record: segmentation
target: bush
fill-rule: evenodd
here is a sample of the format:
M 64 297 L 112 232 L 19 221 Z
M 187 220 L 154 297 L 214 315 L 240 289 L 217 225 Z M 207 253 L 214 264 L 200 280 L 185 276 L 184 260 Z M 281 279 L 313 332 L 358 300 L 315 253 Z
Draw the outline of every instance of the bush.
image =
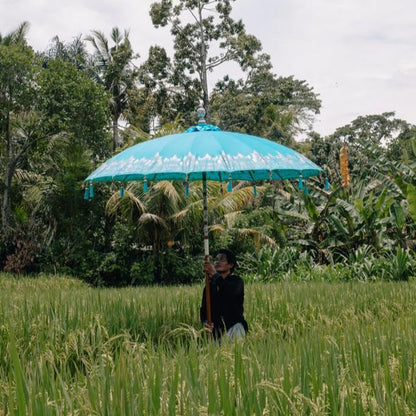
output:
M 415 253 L 408 250 L 404 250 L 399 246 L 396 253 L 389 253 L 386 258 L 386 276 L 389 280 L 398 281 L 407 281 L 411 278 L 416 277 L 416 260 Z
M 149 285 L 154 283 L 154 267 L 153 262 L 151 258 L 148 258 L 141 261 L 135 262 L 132 265 L 130 269 L 130 281 L 132 285 Z
M 109 253 L 103 254 L 102 260 L 99 266 L 97 271 L 103 283 L 107 286 L 115 287 L 118 286 L 125 286 L 129 284 L 129 271 L 127 267 L 124 263 L 114 251 Z
M 186 254 L 180 253 L 170 249 L 160 255 L 159 261 L 160 273 L 160 279 L 162 283 L 175 284 L 188 284 L 199 281 L 204 277 L 202 269 L 202 259 L 192 257 Z
M 245 253 L 239 258 L 238 269 L 240 273 L 251 277 L 251 279 L 267 281 L 268 280 L 282 280 L 284 274 L 290 271 L 295 271 L 302 266 L 304 270 L 310 268 L 313 263 L 311 256 L 292 247 L 279 248 L 275 249 L 267 245 L 256 253 Z

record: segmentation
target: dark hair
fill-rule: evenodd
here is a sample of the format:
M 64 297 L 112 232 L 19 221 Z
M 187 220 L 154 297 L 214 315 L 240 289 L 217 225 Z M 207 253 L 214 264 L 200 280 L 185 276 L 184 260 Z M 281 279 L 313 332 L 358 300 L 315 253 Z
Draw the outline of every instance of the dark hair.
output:
M 237 260 L 236 256 L 231 250 L 225 249 L 221 249 L 217 251 L 216 251 L 214 255 L 215 256 L 219 254 L 223 254 L 226 256 L 228 264 L 233 264 L 233 266 L 231 269 L 231 271 L 233 271 L 237 264 Z

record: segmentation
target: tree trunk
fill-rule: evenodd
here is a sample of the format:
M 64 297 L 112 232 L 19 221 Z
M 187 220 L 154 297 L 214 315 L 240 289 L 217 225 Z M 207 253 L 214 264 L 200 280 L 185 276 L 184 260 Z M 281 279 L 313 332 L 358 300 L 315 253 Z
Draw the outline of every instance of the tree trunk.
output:
M 208 123 L 210 118 L 209 99 L 208 87 L 207 72 L 206 59 L 207 61 L 207 53 L 205 40 L 205 36 L 204 28 L 202 22 L 203 19 L 202 14 L 202 7 L 200 4 L 199 9 L 200 36 L 201 47 L 200 62 L 201 71 L 200 69 L 200 78 L 202 90 L 203 107 L 205 108 L 206 114 L 205 118 Z
M 160 260 L 159 256 L 160 252 L 160 247 L 159 236 L 157 231 L 156 230 L 153 238 L 152 249 L 153 264 L 154 278 L 155 283 L 160 283 L 162 278 L 161 273 Z
M 119 137 L 118 122 L 118 118 L 115 114 L 113 117 L 113 151 L 114 153 L 119 144 Z
M 3 234 L 7 234 L 9 227 L 11 204 L 11 185 L 13 173 L 12 162 L 11 164 L 12 154 L 12 147 L 10 129 L 10 112 L 7 112 L 6 119 L 6 168 L 4 182 L 4 188 L 2 205 L 1 212 L 2 224 L 2 228 Z
M 2 230 L 4 234 L 7 234 L 9 227 L 11 204 L 10 188 L 11 190 L 11 173 L 9 168 L 7 168 L 6 175 L 4 183 L 4 188 L 2 206 L 1 214 L 2 220 Z

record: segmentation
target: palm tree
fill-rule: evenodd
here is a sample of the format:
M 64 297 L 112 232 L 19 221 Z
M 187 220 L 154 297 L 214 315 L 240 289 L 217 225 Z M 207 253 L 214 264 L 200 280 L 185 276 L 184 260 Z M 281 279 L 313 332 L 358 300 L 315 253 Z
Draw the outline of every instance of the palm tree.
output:
M 82 39 L 81 40 L 81 35 L 74 39 L 71 43 L 67 43 L 60 40 L 58 36 L 55 36 L 52 40 L 52 42 L 47 51 L 42 54 L 44 62 L 44 65 L 46 65 L 48 61 L 58 59 L 68 62 L 72 63 L 77 69 L 85 70 L 88 59 L 88 53 L 86 49 L 86 46 Z
M 144 192 L 142 186 L 135 182 L 129 183 L 123 191 L 121 198 L 119 191 L 115 191 L 108 201 L 106 207 L 106 211 L 107 215 L 114 217 L 118 215 L 122 219 L 127 222 L 134 231 L 136 238 L 136 244 L 143 248 L 147 246 L 151 246 L 153 258 L 153 267 L 156 273 L 156 279 L 160 278 L 159 271 L 162 260 L 160 256 L 166 249 L 170 241 L 173 241 L 179 232 L 174 220 L 175 214 L 182 209 L 185 203 L 185 195 L 180 182 L 161 181 L 154 184 L 149 192 Z
M 62 213 L 51 203 L 56 197 L 56 193 L 60 183 L 54 177 L 67 164 L 68 154 L 67 149 L 71 150 L 70 160 L 74 159 L 74 147 L 66 134 L 49 135 L 43 142 L 45 147 L 41 149 L 33 148 L 30 159 L 26 158 L 20 167 L 16 167 L 13 173 L 14 184 L 20 191 L 20 201 L 16 210 L 20 221 L 16 221 L 13 231 L 12 239 L 15 249 L 10 251 L 5 259 L 5 270 L 17 273 L 21 273 L 32 264 L 35 257 L 41 250 L 49 246 L 55 235 L 58 225 L 57 216 Z M 20 137 L 24 137 L 29 144 L 34 133 L 27 128 L 21 127 L 19 131 Z M 34 113 L 30 117 L 35 130 L 37 127 L 38 117 Z M 30 120 L 26 120 L 27 125 Z M 64 202 L 68 204 L 68 199 Z
M 255 197 L 253 193 L 253 186 L 244 181 L 239 181 L 232 192 L 224 191 L 224 184 L 213 182 L 208 182 L 208 198 L 209 230 L 214 239 L 219 237 L 219 242 L 225 239 L 238 240 L 250 240 L 258 250 L 262 244 L 273 246 L 277 245 L 274 239 L 268 235 L 267 227 L 257 226 L 241 226 L 241 218 L 244 217 L 246 209 L 252 207 L 255 202 Z M 202 187 L 200 183 L 195 183 L 190 188 L 190 194 L 183 209 L 173 215 L 173 219 L 179 228 L 178 235 L 185 247 L 192 246 L 191 242 L 194 242 L 196 237 L 202 243 L 203 206 L 202 197 Z M 266 190 L 266 186 L 257 186 L 258 201 Z M 199 236 L 194 230 L 200 230 Z M 218 242 L 214 241 L 214 246 L 218 245 Z M 201 245 L 197 246 L 202 249 Z
M 136 242 L 142 249 L 151 245 L 153 258 L 153 265 L 157 280 L 159 270 L 164 261 L 162 257 L 173 243 L 176 250 L 186 256 L 193 256 L 201 254 L 202 248 L 203 205 L 202 200 L 202 188 L 201 183 L 193 182 L 189 185 L 189 193 L 187 197 L 183 184 L 175 181 L 161 181 L 152 185 L 151 190 L 145 193 L 141 184 L 133 182 L 128 184 L 123 191 L 122 199 L 119 190 L 115 191 L 108 201 L 106 208 L 107 215 L 119 218 L 135 230 Z M 235 227 L 236 220 L 244 208 L 251 205 L 253 201 L 253 188 L 243 183 L 237 185 L 233 192 L 220 192 L 223 185 L 209 181 L 208 186 L 209 199 L 210 231 L 213 236 L 218 236 L 224 233 L 251 240 L 258 247 L 260 243 L 273 246 L 276 242 L 259 228 L 243 228 Z M 263 193 L 263 187 L 257 187 L 258 194 Z
M 25 22 L 21 23 L 17 29 L 4 36 L 0 33 L 0 45 L 8 46 L 23 43 L 27 42 L 26 41 L 26 36 L 29 28 L 29 24 L 26 20 Z
M 121 117 L 128 106 L 130 90 L 135 87 L 134 83 L 137 76 L 137 72 L 132 60 L 139 56 L 134 54 L 130 43 L 128 31 L 124 31 L 123 36 L 117 27 L 112 29 L 111 38 L 114 46 L 109 46 L 109 41 L 103 33 L 97 30 L 92 31 L 92 34 L 85 39 L 92 44 L 95 50 L 92 66 L 93 76 L 97 82 L 101 83 L 110 94 L 110 108 L 112 116 L 113 140 L 113 150 L 120 146 L 119 123 Z

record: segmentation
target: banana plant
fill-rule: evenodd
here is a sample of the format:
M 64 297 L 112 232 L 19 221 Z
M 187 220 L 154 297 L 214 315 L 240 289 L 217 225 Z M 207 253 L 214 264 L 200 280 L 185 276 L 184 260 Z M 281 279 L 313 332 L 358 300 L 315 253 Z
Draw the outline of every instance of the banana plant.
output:
M 409 205 L 409 212 L 411 216 L 412 220 L 416 222 L 416 186 L 409 184 L 407 187 L 407 198 Z
M 300 246 L 306 251 L 314 253 L 316 262 L 323 263 L 332 261 L 332 248 L 337 245 L 337 239 L 335 236 L 334 231 L 337 227 L 333 224 L 338 222 L 338 218 L 334 216 L 334 208 L 337 202 L 339 196 L 342 192 L 342 188 L 335 188 L 330 192 L 322 190 L 320 187 L 310 183 L 308 188 L 315 190 L 307 195 L 297 191 L 291 184 L 286 185 L 291 198 L 279 197 L 276 206 L 279 219 L 285 230 L 286 239 L 288 244 Z M 344 234 L 347 232 L 343 229 L 339 223 L 338 233 Z

